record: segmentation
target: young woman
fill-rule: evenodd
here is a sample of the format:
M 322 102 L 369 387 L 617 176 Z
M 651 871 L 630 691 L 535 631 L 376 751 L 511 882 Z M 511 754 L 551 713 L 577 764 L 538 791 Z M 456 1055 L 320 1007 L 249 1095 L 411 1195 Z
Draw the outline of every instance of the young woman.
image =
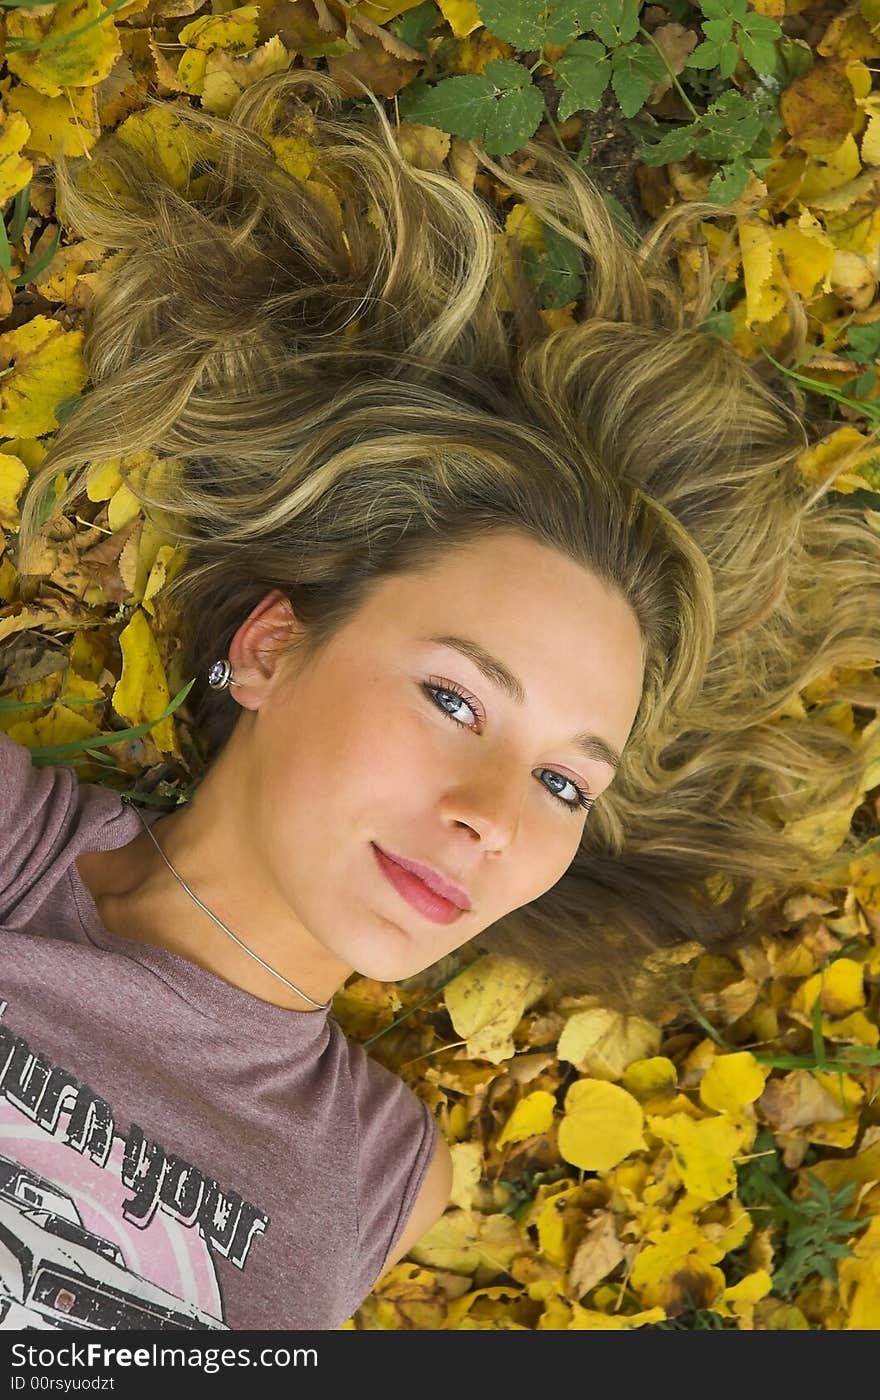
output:
M 464 944 L 506 950 L 572 987 L 645 1012 L 666 989 L 659 955 L 692 938 L 724 948 L 751 936 L 755 894 L 784 890 L 816 869 L 815 857 L 785 834 L 783 823 L 857 784 L 865 763 L 855 740 L 793 708 L 803 687 L 842 660 L 878 654 L 880 549 L 857 513 L 807 500 L 794 463 L 805 437 L 796 415 L 720 337 L 697 331 L 707 287 L 691 324 L 661 255 L 682 220 L 664 215 L 665 236 L 635 251 L 621 236 L 597 190 L 567 157 L 537 142 L 526 149 L 540 176 L 476 158 L 582 255 L 586 275 L 578 317 L 552 331 L 516 255 L 508 267 L 490 205 L 465 181 L 405 161 L 382 109 L 337 121 L 335 83 L 298 70 L 254 83 L 225 122 L 184 106 L 174 111 L 196 144 L 184 179 L 117 139 L 101 143 L 85 173 L 58 168 L 62 218 L 118 255 L 89 312 L 86 360 L 94 386 L 56 436 L 24 499 L 17 548 L 23 598 L 40 584 L 28 567 L 47 489 L 65 472 L 53 518 L 82 494 L 92 464 L 113 458 L 159 529 L 186 546 L 186 562 L 161 595 L 171 672 L 198 678 L 187 709 L 201 780 L 191 801 L 164 814 L 58 766 L 35 768 L 25 747 L 0 735 L 1 1108 L 3 1128 L 0 1326 L 337 1328 L 445 1209 L 451 1186 L 451 1153 L 418 1094 L 341 1033 L 331 999 L 352 972 L 389 982 L 413 976 Z M 862 695 L 852 670 L 836 694 Z M 146 451 L 155 470 L 127 470 Z M 322 113 L 299 98 L 314 87 Z

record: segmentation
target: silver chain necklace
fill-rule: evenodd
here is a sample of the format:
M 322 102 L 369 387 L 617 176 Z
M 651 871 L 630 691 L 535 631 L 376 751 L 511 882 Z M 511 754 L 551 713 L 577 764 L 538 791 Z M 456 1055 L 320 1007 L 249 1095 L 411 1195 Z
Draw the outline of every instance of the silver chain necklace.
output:
M 332 997 L 324 1004 L 318 1003 L 266 962 L 249 948 L 209 910 L 193 892 L 167 859 L 153 832 L 137 806 L 127 795 L 123 795 L 123 801 L 135 810 L 142 824 L 171 872 L 184 889 L 203 911 L 247 953 L 278 979 L 317 1009 L 325 1011 L 329 1009 L 332 1003 Z

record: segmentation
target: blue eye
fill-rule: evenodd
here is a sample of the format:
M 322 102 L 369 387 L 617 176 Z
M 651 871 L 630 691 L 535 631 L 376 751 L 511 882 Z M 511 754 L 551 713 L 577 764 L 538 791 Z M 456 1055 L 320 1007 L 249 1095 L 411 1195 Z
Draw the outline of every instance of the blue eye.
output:
M 428 694 L 436 708 L 460 728 L 472 728 L 472 726 L 461 721 L 457 717 L 462 705 L 478 718 L 477 702 L 473 697 L 468 696 L 452 683 L 445 681 L 441 684 L 424 684 L 422 688 Z M 541 775 L 546 775 L 562 784 L 562 789 L 567 784 L 572 788 L 576 795 L 574 799 L 566 799 L 559 795 L 561 790 L 556 790 L 543 784 L 544 790 L 568 811 L 574 813 L 581 809 L 588 811 L 593 804 L 589 794 L 567 776 L 548 769 L 540 769 Z M 452 708 L 447 708 L 446 702 L 451 702 Z

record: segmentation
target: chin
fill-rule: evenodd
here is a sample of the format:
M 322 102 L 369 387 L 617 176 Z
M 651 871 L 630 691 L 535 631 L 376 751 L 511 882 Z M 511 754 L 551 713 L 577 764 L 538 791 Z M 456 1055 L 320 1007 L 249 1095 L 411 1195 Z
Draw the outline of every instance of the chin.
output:
M 379 982 L 389 983 L 402 981 L 418 974 L 433 964 L 434 959 L 427 961 L 421 959 L 416 962 L 399 960 L 390 960 L 381 956 L 360 958 L 352 964 L 357 974 Z
M 438 954 L 413 946 L 409 937 L 398 932 L 400 941 L 389 939 L 378 945 L 362 947 L 350 951 L 345 959 L 358 975 L 387 983 L 400 981 L 419 974 L 435 962 Z

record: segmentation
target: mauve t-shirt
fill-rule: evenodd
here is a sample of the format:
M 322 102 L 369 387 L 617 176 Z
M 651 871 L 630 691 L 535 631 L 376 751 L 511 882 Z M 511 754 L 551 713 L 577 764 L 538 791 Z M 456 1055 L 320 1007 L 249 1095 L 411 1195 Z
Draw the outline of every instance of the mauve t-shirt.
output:
M 138 815 L 114 791 L 80 782 L 72 766 L 34 767 L 28 749 L 0 732 L 0 1329 L 336 1329 L 351 1315 L 369 1292 L 405 1226 L 433 1155 L 439 1131 L 432 1113 L 407 1084 L 347 1037 L 329 1012 L 291 1010 L 272 1005 L 165 949 L 122 938 L 106 929 L 74 863 L 79 853 L 123 847 L 143 829 Z

